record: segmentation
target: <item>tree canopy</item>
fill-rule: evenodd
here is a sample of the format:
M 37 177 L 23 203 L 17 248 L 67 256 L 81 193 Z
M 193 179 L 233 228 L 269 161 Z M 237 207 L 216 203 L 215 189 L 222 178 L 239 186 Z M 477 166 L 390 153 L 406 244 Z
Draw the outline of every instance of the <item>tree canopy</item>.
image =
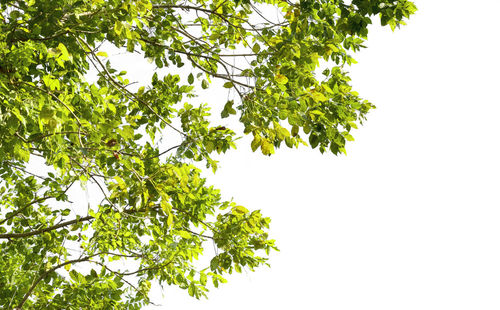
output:
M 252 136 L 251 149 L 270 156 L 280 145 L 295 148 L 301 144 L 336 154 L 345 153 L 345 143 L 353 139 L 351 132 L 374 106 L 351 88 L 345 68 L 355 62 L 350 54 L 362 48 L 373 17 L 378 16 L 383 24 L 395 29 L 417 10 L 412 2 L 404 0 L 255 0 L 22 0 L 3 0 L 0 10 L 0 306 L 4 309 L 139 309 L 149 302 L 148 294 L 152 281 L 181 287 L 196 298 L 206 295 L 209 287 L 225 281 L 224 274 L 265 265 L 270 251 L 277 248 L 268 235 L 270 219 L 233 202 L 222 199 L 219 190 L 208 185 L 201 168 L 217 169 L 217 155 L 236 147 L 235 139 L 244 134 Z M 139 85 L 114 63 L 108 52 L 112 48 L 144 58 L 156 67 L 149 82 Z M 215 80 L 221 80 L 230 96 L 202 104 L 194 104 L 198 92 L 210 87 Z M 102 201 L 84 206 L 73 201 L 70 193 L 80 185 L 83 191 L 91 184 L 98 187 Z M 212 111 L 221 117 L 238 119 L 242 127 L 229 128 L 226 121 L 211 116 Z M 198 258 L 215 248 L 208 267 L 197 264 Z

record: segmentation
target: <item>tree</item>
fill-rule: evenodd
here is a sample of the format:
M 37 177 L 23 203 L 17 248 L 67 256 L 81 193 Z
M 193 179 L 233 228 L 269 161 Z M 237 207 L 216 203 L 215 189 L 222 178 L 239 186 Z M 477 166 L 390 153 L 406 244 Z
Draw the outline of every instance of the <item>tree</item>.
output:
M 152 281 L 184 288 L 194 297 L 205 296 L 211 281 L 216 288 L 227 273 L 266 264 L 267 254 L 277 247 L 267 233 L 270 219 L 233 202 L 223 200 L 219 191 L 205 182 L 199 164 L 216 171 L 217 163 L 214 156 L 235 147 L 238 130 L 225 127 L 210 118 L 211 106 L 192 104 L 197 91 L 208 88 L 213 80 L 221 80 L 234 99 L 212 104 L 222 118 L 238 118 L 246 134 L 254 136 L 250 147 L 270 156 L 282 144 L 294 149 L 301 144 L 336 154 L 345 153 L 345 143 L 354 139 L 350 133 L 374 106 L 351 89 L 345 67 L 355 61 L 349 54 L 362 48 L 373 16 L 380 15 L 381 23 L 395 29 L 417 9 L 412 2 L 404 0 L 324 0 L 317 1 L 247 0 L 178 1 L 174 0 L 6 0 L 1 2 L 0 27 L 0 254 L 0 304 L 1 308 L 58 309 L 138 309 L 149 302 L 148 293 Z M 143 57 L 157 66 L 150 82 L 143 85 L 130 84 L 126 72 L 118 70 L 106 53 L 113 47 Z M 99 187 L 102 202 L 82 207 L 72 202 L 70 193 L 77 184 Z M 206 268 L 196 263 L 207 243 L 217 251 Z M 44 166 L 33 171 L 33 162 Z M 191 65 L 189 75 L 181 66 Z M 180 142 L 168 145 L 163 139 Z M 317 73 L 320 63 L 325 70 Z M 91 72 L 97 72 L 93 82 Z

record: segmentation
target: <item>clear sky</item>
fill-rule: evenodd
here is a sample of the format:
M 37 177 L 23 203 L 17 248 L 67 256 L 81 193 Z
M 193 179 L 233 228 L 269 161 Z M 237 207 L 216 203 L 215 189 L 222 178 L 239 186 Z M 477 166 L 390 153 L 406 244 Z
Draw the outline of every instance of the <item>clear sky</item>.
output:
M 180 289 L 168 287 L 163 296 L 159 292 L 153 300 L 163 306 L 148 309 L 218 310 L 275 309 L 395 310 L 500 309 L 500 159 L 499 132 L 500 100 L 499 96 L 500 46 L 498 37 L 500 0 L 416 0 L 419 10 L 406 26 L 395 32 L 375 25 L 370 28 L 368 47 L 356 56 L 359 63 L 350 68 L 353 86 L 362 96 L 377 105 L 365 125 L 354 133 L 356 140 L 348 145 L 348 156 L 321 155 L 304 147 L 297 150 L 282 149 L 270 158 L 251 152 L 249 145 L 242 143 L 239 149 L 221 158 L 221 168 L 215 176 L 209 176 L 210 182 L 222 189 L 225 196 L 251 209 L 259 209 L 272 219 L 271 232 L 281 250 L 272 255 L 272 267 L 232 276 L 227 284 L 210 292 L 208 300 L 197 301 Z

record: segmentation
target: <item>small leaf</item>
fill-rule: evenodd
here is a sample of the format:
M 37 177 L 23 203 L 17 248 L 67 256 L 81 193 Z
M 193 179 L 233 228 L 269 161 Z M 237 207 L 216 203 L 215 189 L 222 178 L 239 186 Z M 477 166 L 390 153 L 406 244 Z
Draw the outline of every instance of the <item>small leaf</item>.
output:
M 167 219 L 167 225 L 170 229 L 173 225 L 173 214 L 171 213 L 169 213 Z
M 281 74 L 277 74 L 275 77 L 276 82 L 279 84 L 283 85 L 287 83 L 288 83 L 288 78 L 285 76 Z
M 115 21 L 114 30 L 117 35 L 120 36 L 121 33 L 123 29 L 123 24 L 119 21 Z
M 178 231 L 177 234 L 181 237 L 185 239 L 190 239 L 192 236 L 189 232 L 185 231 Z
M 255 54 L 259 53 L 259 52 L 261 49 L 260 45 L 257 43 L 253 46 L 252 50 Z
M 327 101 L 328 99 L 327 97 L 320 92 L 316 91 L 312 91 L 311 94 L 311 98 L 316 102 L 320 102 Z
M 188 292 L 191 297 L 193 297 L 195 293 L 195 288 L 194 283 L 191 283 L 188 288 Z
M 232 115 L 236 114 L 236 110 L 232 107 L 234 103 L 234 101 L 233 100 L 229 100 L 225 105 L 223 110 L 221 113 L 221 117 L 224 118 L 229 117 L 230 113 Z
M 249 211 L 249 210 L 242 206 L 236 206 L 232 208 L 232 213 L 234 214 L 238 214 L 242 215 L 248 213 Z
M 263 154 L 266 155 L 270 155 L 274 153 L 274 145 L 267 140 L 268 139 L 264 139 L 262 140 L 261 149 Z
M 170 214 L 172 207 L 166 200 L 166 199 L 162 197 L 160 204 L 161 208 L 165 213 L 166 214 L 170 215 Z
M 318 136 L 311 134 L 309 137 L 309 141 L 311 146 L 313 149 L 317 147 L 319 143 L 319 141 L 320 141 Z
M 200 283 L 205 286 L 207 282 L 207 276 L 206 274 L 202 272 L 201 274 L 200 272 Z
M 64 45 L 65 44 L 59 43 L 58 48 L 61 52 L 60 58 L 65 61 L 69 60 L 69 55 L 68 51 Z
M 347 141 L 353 141 L 355 140 L 353 136 L 346 132 L 344 133 L 343 134 L 343 135 Z
M 261 146 L 262 141 L 261 137 L 259 135 L 255 135 L 255 136 L 252 142 L 251 141 L 251 145 L 252 151 L 256 152 L 255 151 Z
M 98 51 L 100 52 L 96 53 L 97 56 L 108 57 L 108 54 L 104 51 Z
M 210 262 L 210 267 L 212 271 L 213 271 L 217 270 L 219 265 L 218 256 L 214 256 Z M 217 288 L 216 282 L 216 279 L 218 278 L 214 277 L 213 278 L 214 284 Z
M 145 87 L 143 86 L 141 86 L 137 91 L 136 95 L 139 96 L 141 96 L 145 91 Z
M 215 146 L 214 142 L 210 141 L 208 141 L 205 143 L 205 147 L 208 153 L 210 153 L 214 150 Z
M 277 129 L 277 133 L 279 138 L 282 140 L 290 136 L 290 134 L 288 130 L 285 128 L 281 127 Z
M 188 77 L 188 82 L 189 84 L 193 84 L 194 82 L 194 77 L 192 73 L 190 73 Z
M 223 87 L 226 88 L 231 88 L 235 85 L 231 82 L 227 82 L 225 83 L 224 83 Z

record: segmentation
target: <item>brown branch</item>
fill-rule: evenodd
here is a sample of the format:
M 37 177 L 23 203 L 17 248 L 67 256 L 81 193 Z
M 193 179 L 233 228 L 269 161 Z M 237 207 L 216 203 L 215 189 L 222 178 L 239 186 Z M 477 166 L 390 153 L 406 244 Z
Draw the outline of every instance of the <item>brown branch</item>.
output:
M 250 88 L 254 87 L 248 84 L 242 83 L 231 78 L 231 75 L 224 75 L 213 72 L 206 69 L 202 66 L 193 60 L 192 56 L 188 56 L 189 60 L 190 59 L 194 66 L 198 68 L 204 72 L 214 77 L 219 78 L 230 81 L 236 84 L 238 84 L 244 87 Z M 209 57 L 195 55 L 194 57 L 202 57 L 207 58 Z
M 27 82 L 21 81 L 21 83 L 22 83 L 38 90 L 47 94 L 53 98 L 55 100 L 64 106 L 73 116 L 77 122 L 80 128 L 82 125 L 79 119 L 73 111 L 61 100 L 54 94 L 51 92 L 43 89 L 32 84 Z
M 93 174 L 89 172 L 89 170 L 77 161 L 71 158 L 69 159 L 73 160 L 71 161 L 75 163 L 89 176 L 97 185 L 107 201 L 108 201 L 113 208 L 117 209 L 113 203 L 111 201 L 107 195 L 104 189 L 96 179 L 95 179 Z
M 15 309 L 18 310 L 22 309 L 27 300 L 32 293 L 33 291 L 39 283 L 41 281 L 44 279 L 51 273 L 62 267 L 67 266 L 65 265 L 71 264 L 88 261 L 89 259 L 93 257 L 101 254 L 102 253 L 97 253 L 99 254 L 96 254 L 77 259 L 71 260 L 65 262 L 55 266 L 46 271 L 36 279 L 36 280 L 31 286 Z
M 247 20 L 243 18 L 236 16 L 227 16 L 212 10 L 201 7 L 190 6 L 168 5 L 153 5 L 153 9 L 176 8 L 187 10 L 193 10 L 215 15 L 223 20 L 231 26 L 238 30 L 240 29 L 247 30 L 243 26 L 234 24 L 226 18 L 231 17 L 236 19 L 249 25 L 253 30 L 269 47 L 273 48 L 265 38 L 261 34 L 257 28 Z M 249 47 L 250 45 L 242 34 L 242 38 Z M 277 25 L 279 24 L 274 24 Z
M 25 173 L 33 176 L 38 178 L 42 180 L 46 180 L 48 178 L 33 173 L 29 171 L 28 171 L 22 167 L 19 166 L 6 161 L 5 162 L 6 164 L 19 170 Z
M 174 146 L 162 152 L 157 155 L 145 158 L 146 159 L 142 159 L 145 160 L 143 161 L 148 160 L 159 157 L 164 154 L 169 152 L 181 146 L 182 145 L 177 145 L 175 146 Z
M 70 32 L 71 31 L 66 30 L 61 32 L 60 32 L 48 37 L 30 38 L 26 39 L 28 40 L 41 41 L 45 41 L 54 39 L 58 37 L 66 34 Z
M 89 260 L 89 262 L 99 265 L 107 270 L 112 273 L 126 283 L 136 291 L 143 295 L 146 300 L 147 300 L 149 304 L 156 305 L 150 301 L 148 296 L 134 285 L 124 278 L 123 275 L 118 272 L 114 270 L 113 270 L 106 265 L 102 263 L 97 261 Z
M 17 210 L 15 212 L 8 216 L 6 216 L 6 218 L 0 221 L 0 225 L 1 225 L 7 221 L 23 211 L 30 206 L 37 203 L 42 202 L 46 200 L 55 197 L 49 196 L 45 197 L 42 197 L 34 200 Z
M 23 137 L 17 132 L 15 132 L 14 135 L 21 139 L 23 142 L 28 144 L 30 142 L 27 140 Z
M 92 221 L 95 217 L 89 215 L 89 216 L 82 217 L 68 221 L 44 228 L 32 231 L 20 233 L 8 233 L 0 234 L 0 239 L 14 239 L 28 237 L 38 235 L 43 233 L 48 232 L 61 228 L 69 226 L 81 222 Z M 144 209 L 129 209 L 122 212 L 128 214 L 138 213 L 146 210 Z
M 4 219 L 0 221 L 0 225 L 1 225 L 10 219 L 14 217 L 25 210 L 27 208 L 34 204 L 45 201 L 45 200 L 53 198 L 57 198 L 63 195 L 71 188 L 75 181 L 74 179 L 59 196 L 45 196 L 34 200 L 17 210 L 8 216 Z
M 169 46 L 152 41 L 141 36 L 141 40 L 152 45 L 167 49 L 167 50 L 175 53 L 179 53 L 184 55 L 194 57 L 198 57 L 208 59 L 215 61 L 224 66 L 224 65 L 229 66 L 239 71 L 244 71 L 244 70 L 221 59 L 217 59 L 211 56 L 199 54 L 191 53 L 191 52 L 173 49 Z M 190 41 L 192 41 L 209 53 L 213 53 L 213 51 L 207 48 L 202 44 L 198 42 L 194 38 Z M 238 56 L 249 56 L 253 54 L 238 54 Z M 228 57 L 233 55 L 222 55 L 218 54 L 218 56 L 224 56 Z M 185 35 L 189 35 L 190 34 L 178 31 Z M 199 39 L 203 43 L 208 45 L 209 44 Z M 173 28 L 177 31 L 178 29 Z
M 120 273 L 120 275 L 125 276 L 133 275 L 144 271 L 152 270 L 164 267 L 172 263 L 173 261 L 173 259 L 163 264 L 149 267 L 136 270 L 136 271 L 124 273 Z
M 198 7 L 186 5 L 171 5 L 164 4 L 160 5 L 153 5 L 153 9 L 161 9 L 170 8 L 174 9 L 176 8 L 186 10 L 194 10 L 203 12 L 216 15 L 220 17 L 220 15 L 222 15 L 221 19 L 223 17 L 225 17 L 223 15 L 218 13 L 212 10 L 201 7 Z
M 55 135 L 74 134 L 83 135 L 87 135 L 87 133 L 78 131 L 77 132 L 73 131 L 63 131 L 59 132 L 50 133 L 40 136 L 36 136 L 32 139 L 31 140 L 27 140 L 27 143 L 32 142 L 36 142 L 34 141 L 39 140 Z
M 213 236 L 210 236 L 198 233 L 195 232 L 185 228 L 182 229 L 192 234 L 203 238 L 207 238 L 210 239 L 215 240 Z
M 0 234 L 0 239 L 7 239 L 22 238 L 37 235 L 64 227 L 81 222 L 92 220 L 95 218 L 92 216 L 85 216 L 87 217 L 83 217 L 68 221 L 60 223 L 59 224 L 44 228 L 28 232 L 20 233 L 10 233 Z
M 142 100 L 133 93 L 131 92 L 113 78 L 113 77 L 106 68 L 106 67 L 95 54 L 94 52 L 87 43 L 79 38 L 77 38 L 79 42 L 84 44 L 88 50 L 94 60 L 98 63 L 102 70 L 97 70 L 105 73 L 112 85 L 113 85 L 121 92 L 131 100 L 135 100 L 145 106 L 154 114 L 165 124 L 172 129 L 184 136 L 188 136 L 186 134 L 173 126 L 168 122 L 160 115 L 146 102 Z
M 173 207 L 172 208 L 172 209 L 183 213 L 188 216 L 203 224 L 204 226 L 208 228 L 213 232 L 215 229 L 213 228 L 208 224 L 203 221 L 193 217 L 190 213 L 184 210 Z

